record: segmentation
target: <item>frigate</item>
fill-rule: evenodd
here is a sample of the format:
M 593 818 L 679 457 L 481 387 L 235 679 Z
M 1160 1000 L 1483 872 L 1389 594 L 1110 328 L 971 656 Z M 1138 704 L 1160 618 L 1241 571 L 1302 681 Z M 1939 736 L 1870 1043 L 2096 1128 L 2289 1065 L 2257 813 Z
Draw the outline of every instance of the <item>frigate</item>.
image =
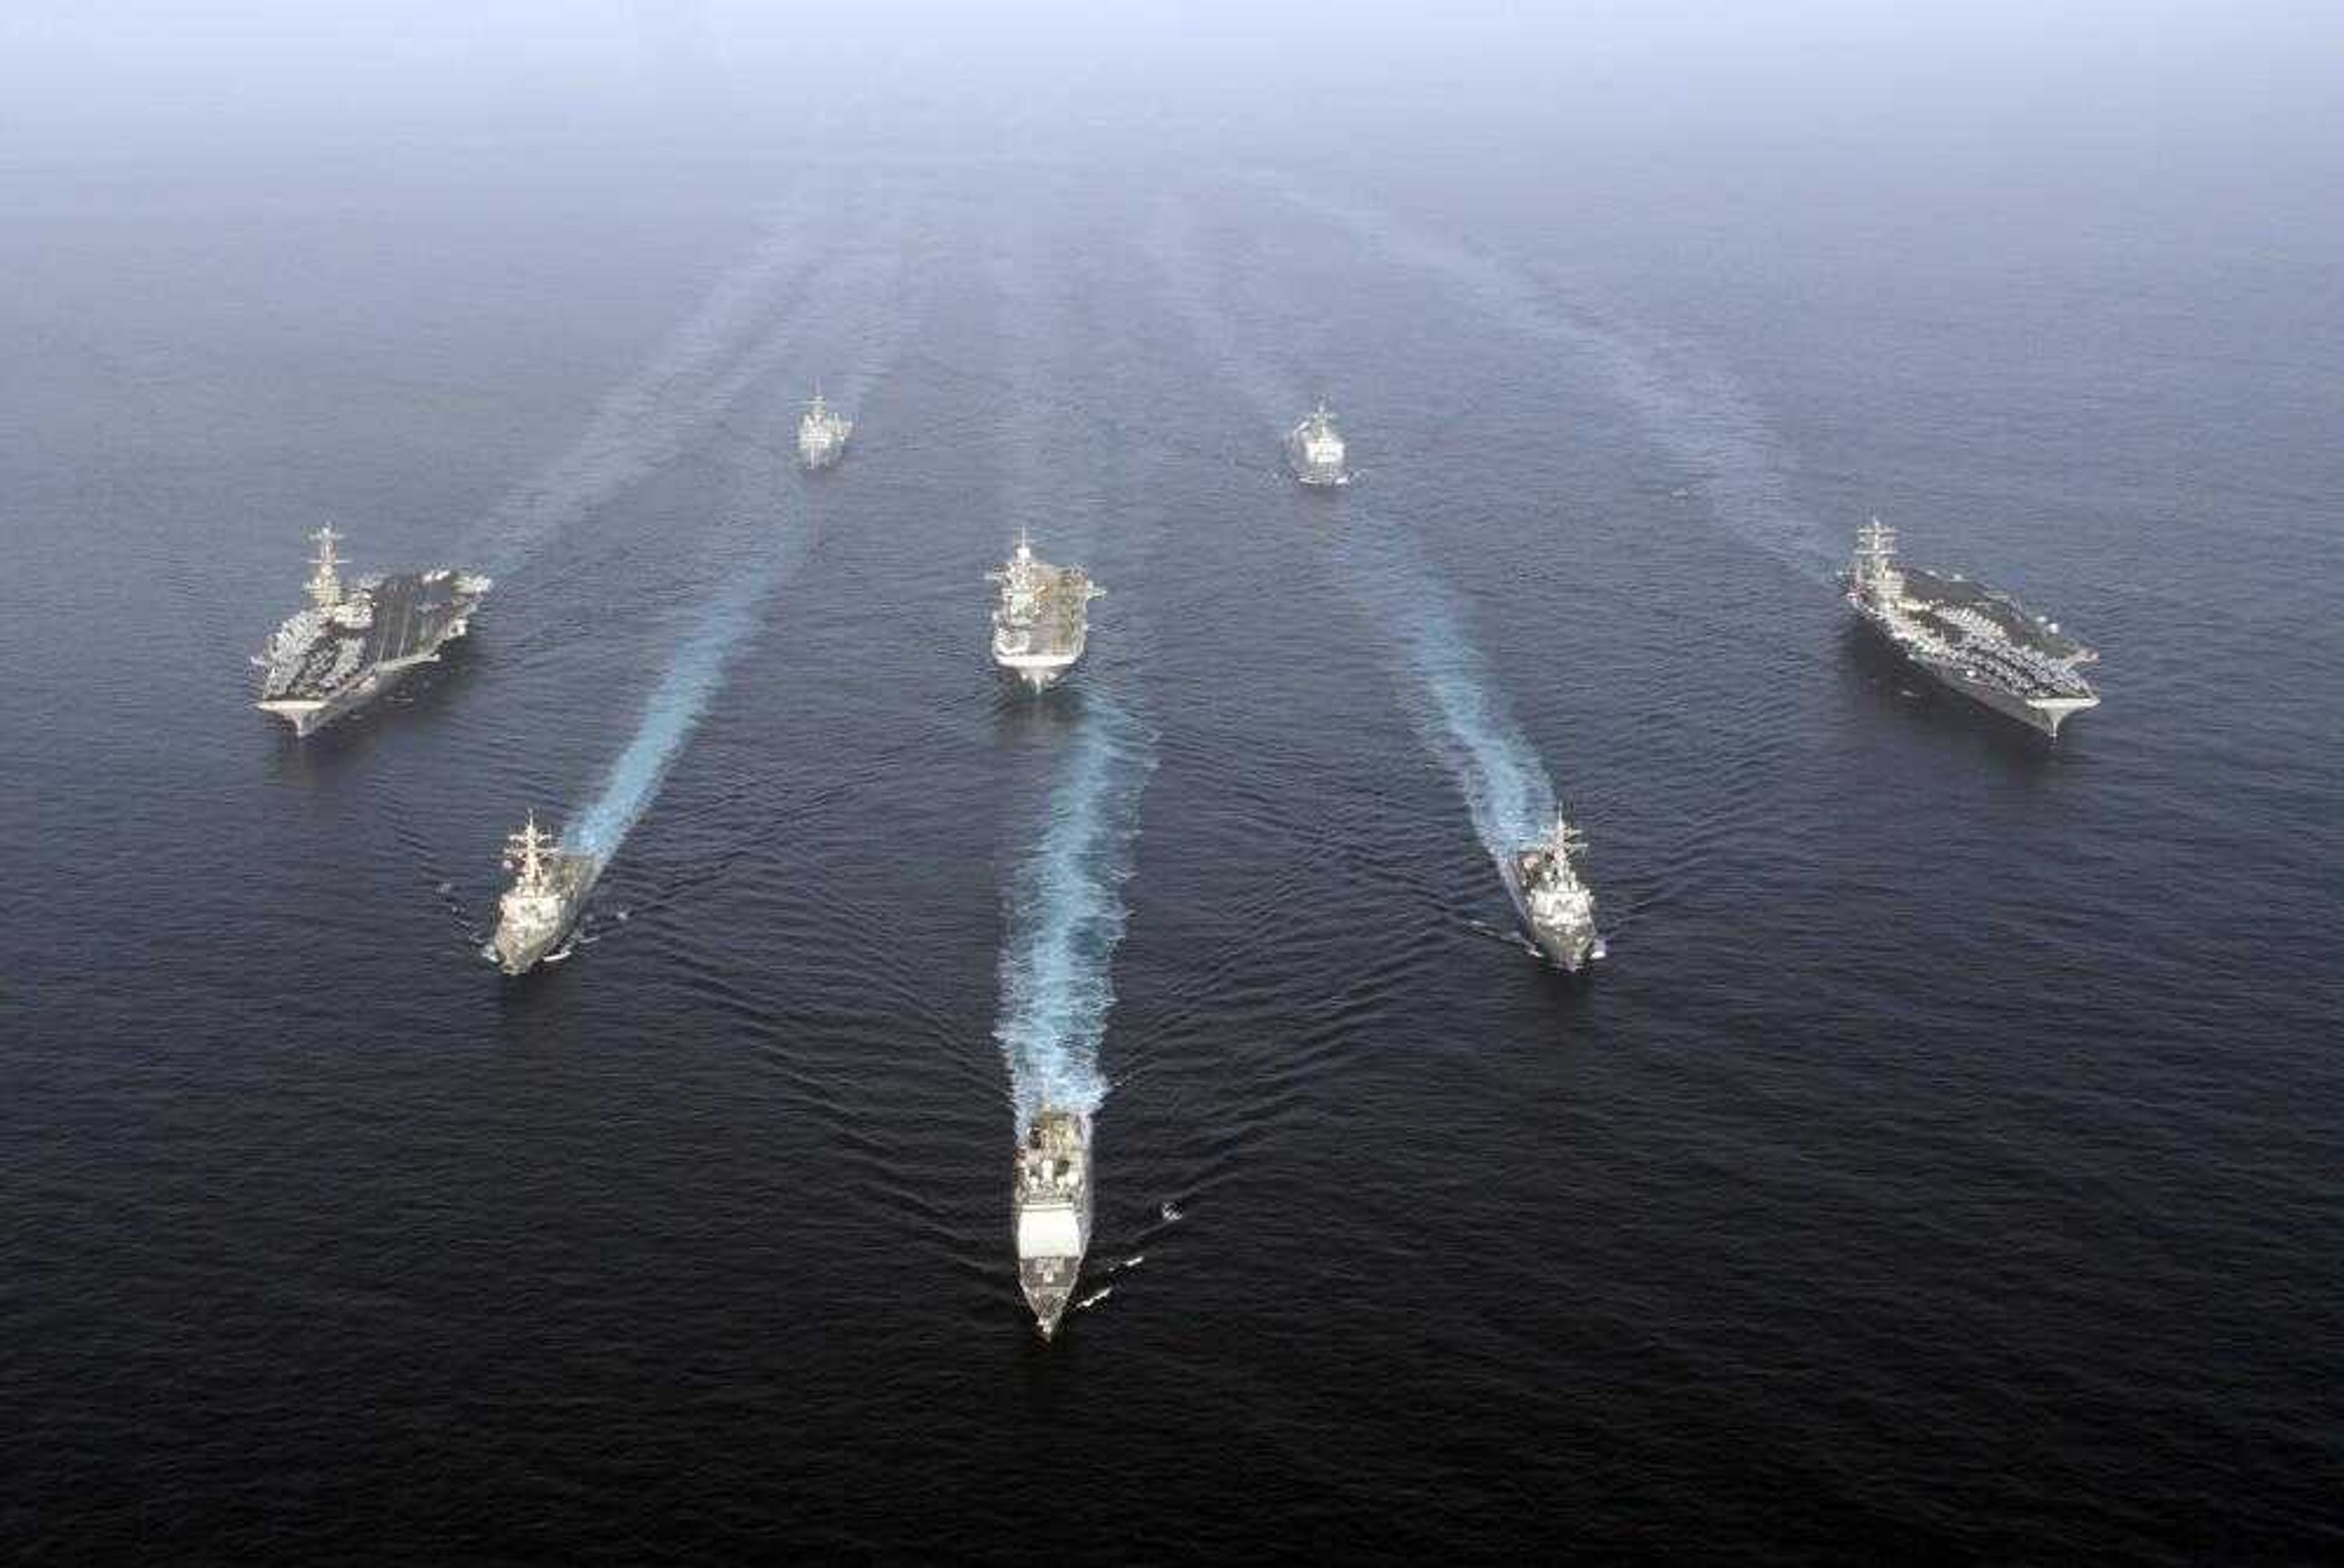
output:
M 531 811 L 522 829 L 509 836 L 503 865 L 515 875 L 513 884 L 500 898 L 500 918 L 491 945 L 500 967 L 508 975 L 520 975 L 554 952 L 573 927 L 601 868 L 601 858 L 585 852 L 561 848 L 554 839 L 539 829 Z
M 1023 529 L 1013 552 L 1003 570 L 987 573 L 987 580 L 1000 584 L 993 618 L 992 655 L 996 665 L 1038 693 L 1053 685 L 1082 656 L 1086 642 L 1088 601 L 1106 593 L 1079 568 L 1061 568 L 1037 559 Z
M 1606 956 L 1605 945 L 1595 925 L 1593 895 L 1580 874 L 1587 842 L 1581 832 L 1558 814 L 1550 837 L 1511 851 L 1501 865 L 1504 881 L 1529 934 L 1541 951 L 1565 971 L 1572 973 Z
M 800 423 L 797 447 L 803 465 L 809 470 L 820 470 L 831 466 L 843 457 L 854 423 L 828 405 L 818 387 Z
M 2007 595 L 1961 575 L 1907 567 L 1895 559 L 1896 535 L 1875 518 L 1859 531 L 1855 552 L 1841 579 L 1847 604 L 1896 652 L 1935 681 L 1975 703 L 2055 738 L 2065 719 L 2099 704 L 2097 696 L 2078 668 L 2097 660 L 2096 652 Z
M 1335 418 L 1321 399 L 1311 413 L 1288 433 L 1285 442 L 1288 460 L 1300 482 L 1312 487 L 1343 486 L 1350 481 L 1345 441 L 1336 428 Z
M 1045 1340 L 1053 1336 L 1075 1289 L 1090 1236 L 1092 1214 L 1091 1125 L 1088 1114 L 1045 1106 L 1036 1113 L 1015 1155 L 1013 1210 L 1020 1286 Z
M 470 618 L 491 586 L 490 579 L 446 568 L 409 574 L 360 576 L 345 583 L 336 548 L 343 537 L 328 524 L 309 536 L 318 548 L 306 590 L 311 604 L 282 622 L 252 663 L 260 672 L 256 708 L 290 723 L 297 735 L 307 735 L 385 695 L 416 668 L 437 661 L 444 645 L 466 634 Z

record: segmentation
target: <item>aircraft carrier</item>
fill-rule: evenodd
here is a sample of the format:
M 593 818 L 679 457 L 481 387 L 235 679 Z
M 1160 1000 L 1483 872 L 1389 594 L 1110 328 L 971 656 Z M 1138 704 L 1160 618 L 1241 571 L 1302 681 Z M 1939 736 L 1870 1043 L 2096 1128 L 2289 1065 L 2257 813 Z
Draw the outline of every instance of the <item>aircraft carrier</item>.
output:
M 1346 444 L 1336 428 L 1335 419 L 1322 399 L 1308 416 L 1289 431 L 1285 440 L 1288 461 L 1300 482 L 1311 487 L 1337 487 L 1350 483 Z
M 385 695 L 418 666 L 436 662 L 443 645 L 467 633 L 470 617 L 491 586 L 490 579 L 444 569 L 412 574 L 364 576 L 344 584 L 336 547 L 342 538 L 328 525 L 309 536 L 318 547 L 307 589 L 311 605 L 284 622 L 252 662 L 260 672 L 258 709 L 287 721 L 303 737 Z
M 1590 963 L 1605 957 L 1606 947 L 1594 922 L 1594 898 L 1580 873 L 1586 845 L 1583 835 L 1559 814 L 1550 838 L 1511 852 L 1501 866 L 1507 887 L 1531 940 L 1558 966 L 1574 975 Z
M 803 466 L 812 471 L 833 466 L 844 454 L 854 423 L 828 406 L 818 387 L 800 423 L 797 447 Z
M 1056 683 L 1082 655 L 1086 642 L 1088 602 L 1106 593 L 1078 568 L 1059 568 L 1036 557 L 1024 530 L 1005 567 L 986 576 L 1000 586 L 993 617 L 992 655 L 996 665 L 1038 693 Z
M 1020 1285 L 1043 1339 L 1052 1338 L 1073 1294 L 1090 1236 L 1092 1215 L 1089 1115 L 1045 1106 L 1036 1115 L 1015 1156 L 1013 1210 Z
M 1895 560 L 1895 533 L 1874 518 L 1859 532 L 1856 551 L 1842 579 L 1846 601 L 1857 615 L 1910 663 L 1962 696 L 2055 739 L 2065 719 L 2097 705 L 2099 699 L 2077 667 L 2096 661 L 2096 653 L 2005 594 L 1959 575 L 1906 567 Z
M 500 917 L 490 946 L 503 973 L 517 976 L 554 953 L 577 922 L 603 864 L 597 855 L 559 848 L 555 840 L 537 828 L 532 811 L 521 829 L 509 836 L 503 865 L 516 875 L 512 885 L 500 897 Z

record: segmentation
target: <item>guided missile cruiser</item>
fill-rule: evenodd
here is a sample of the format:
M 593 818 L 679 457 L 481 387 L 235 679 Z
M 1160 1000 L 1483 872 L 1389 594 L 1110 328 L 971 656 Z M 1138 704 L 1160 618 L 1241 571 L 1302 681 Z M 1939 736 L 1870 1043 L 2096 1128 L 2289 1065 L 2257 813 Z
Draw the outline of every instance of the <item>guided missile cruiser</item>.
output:
M 1321 399 L 1311 413 L 1287 434 L 1285 444 L 1288 462 L 1299 481 L 1310 487 L 1345 486 L 1350 481 L 1345 442 L 1336 428 L 1335 418 Z
M 1092 1186 L 1089 1157 L 1091 1128 L 1088 1114 L 1046 1107 L 1037 1112 L 1015 1157 L 1013 1210 L 1020 1285 L 1044 1339 L 1052 1338 L 1075 1289 L 1092 1229 Z
M 987 573 L 987 580 L 1000 584 L 993 616 L 992 654 L 995 664 L 1038 693 L 1055 684 L 1081 656 L 1086 642 L 1088 601 L 1105 594 L 1079 568 L 1061 568 L 1037 559 L 1023 529 L 1012 555 L 1002 570 Z
M 436 662 L 443 645 L 466 634 L 470 617 L 492 585 L 489 578 L 441 569 L 419 573 L 362 576 L 345 583 L 336 547 L 342 538 L 328 524 L 309 536 L 318 547 L 307 589 L 311 604 L 284 622 L 251 662 L 259 671 L 258 709 L 288 722 L 298 736 L 306 736 L 386 694 L 418 666 Z
M 532 811 L 521 829 L 509 836 L 503 865 L 514 874 L 514 883 L 500 897 L 492 948 L 500 968 L 508 975 L 520 976 L 555 951 L 573 927 L 602 866 L 600 857 L 583 852 L 565 850 L 536 826 Z
M 1551 837 L 1511 852 L 1502 865 L 1505 883 L 1531 940 L 1554 964 L 1571 974 L 1606 955 L 1605 945 L 1595 926 L 1593 895 L 1581 875 L 1580 865 L 1587 845 L 1582 835 L 1558 814 Z
M 2078 668 L 2096 660 L 2097 654 L 2012 598 L 1956 573 L 1942 573 L 1906 566 L 1895 561 L 1895 533 L 1874 518 L 1859 533 L 1854 555 L 1841 579 L 1847 603 L 1892 649 L 1933 679 L 1970 701 L 2056 739 L 2060 724 L 2070 715 L 2097 706 L 2099 699 Z
M 800 423 L 797 446 L 803 467 L 816 471 L 834 464 L 844 454 L 854 423 L 828 406 L 818 387 Z

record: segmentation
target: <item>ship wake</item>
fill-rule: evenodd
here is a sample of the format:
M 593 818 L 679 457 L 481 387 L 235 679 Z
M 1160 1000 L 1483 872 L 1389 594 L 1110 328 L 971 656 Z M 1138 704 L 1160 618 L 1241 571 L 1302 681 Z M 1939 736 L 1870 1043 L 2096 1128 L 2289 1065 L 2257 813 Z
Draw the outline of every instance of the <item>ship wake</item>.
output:
M 1495 863 L 1551 829 L 1556 795 L 1542 764 L 1514 721 L 1486 663 L 1470 641 L 1454 601 L 1401 527 L 1365 506 L 1356 493 L 1344 501 L 1344 523 L 1333 532 L 1339 573 L 1375 629 L 1392 634 L 1387 653 L 1406 710 L 1421 740 L 1454 776 L 1480 839 Z M 1284 383 L 1238 340 L 1228 300 L 1197 244 L 1192 216 L 1176 202 L 1158 207 L 1153 244 L 1167 292 L 1206 350 L 1265 422 L 1283 422 L 1285 410 L 1307 406 L 1300 388 Z M 1346 216 L 1289 190 L 1289 198 L 1329 218 Z
M 551 538 L 675 459 L 767 378 L 803 351 L 803 342 L 839 309 L 839 296 L 867 295 L 874 277 L 893 278 L 902 218 L 882 196 L 842 214 L 835 192 L 814 188 L 783 205 L 753 248 L 720 278 L 648 361 L 607 394 L 577 440 L 486 516 L 466 539 L 462 559 L 481 561 L 491 575 L 508 575 Z
M 1336 549 L 1346 584 L 1374 623 L 1393 632 L 1391 661 L 1405 708 L 1426 747 L 1443 763 L 1457 783 L 1479 836 L 1495 862 L 1550 831 L 1555 814 L 1555 791 L 1542 762 L 1514 719 L 1450 594 L 1406 537 L 1384 520 L 1358 511 Z
M 1128 878 L 1141 796 L 1155 765 L 1155 736 L 1095 686 L 1086 691 L 1077 727 L 1046 804 L 1039 837 L 1010 881 L 1005 897 L 1008 935 L 1000 963 L 1001 1004 L 995 1036 L 1009 1070 L 1020 1139 L 1043 1105 L 1090 1114 L 1097 1109 L 1107 1087 L 1098 1065 L 1098 1051 L 1114 998 L 1110 964 L 1127 919 L 1121 885 Z
M 1298 209 L 1349 231 L 1380 255 L 1434 277 L 1460 298 L 1520 338 L 1561 349 L 1598 369 L 1656 446 L 1685 472 L 1721 528 L 1814 581 L 1828 583 L 1837 564 L 1834 543 L 1817 518 L 1793 498 L 1780 441 L 1757 407 L 1723 368 L 1692 348 L 1610 315 L 1561 302 L 1537 278 L 1496 258 L 1428 234 L 1383 213 L 1331 201 L 1279 177 L 1262 181 Z
M 728 663 L 758 620 L 758 611 L 782 573 L 783 546 L 779 531 L 769 531 L 762 554 L 733 573 L 706 605 L 646 704 L 635 733 L 612 765 L 596 799 L 572 821 L 562 846 L 608 862 L 653 799 L 663 776 L 720 685 Z

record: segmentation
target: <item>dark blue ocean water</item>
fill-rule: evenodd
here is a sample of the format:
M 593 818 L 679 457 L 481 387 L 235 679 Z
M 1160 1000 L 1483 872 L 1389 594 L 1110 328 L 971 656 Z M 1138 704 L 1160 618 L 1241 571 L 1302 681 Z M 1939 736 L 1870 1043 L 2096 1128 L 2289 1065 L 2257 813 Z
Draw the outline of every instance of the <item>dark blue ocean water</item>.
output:
M 0 185 L 0 1543 L 32 1558 L 1409 1555 L 1561 1546 L 1619 1553 L 2202 1561 L 2344 1554 L 2344 1068 L 2338 1065 L 2344 320 L 2335 237 L 2242 189 L 1897 177 L 1856 158 L 1809 180 L 1447 167 L 575 154 L 414 147 L 378 157 L 9 168 Z M 1921 690 L 1850 634 L 1827 575 L 1874 511 L 1923 560 L 1989 576 L 2099 647 L 2104 701 L 2053 749 Z M 467 649 L 391 707 L 299 746 L 250 711 L 247 656 L 298 602 L 307 531 L 331 517 L 362 568 L 468 563 L 500 578 Z M 714 602 L 739 619 L 605 880 L 575 957 L 515 986 L 477 957 L 510 827 L 586 810 Z M 1006 1175 L 1018 1097 L 1045 1071 L 1098 1095 L 1094 1303 L 1038 1344 L 1010 1268 Z M 1513 943 L 1485 840 L 1553 794 L 1584 817 L 1612 956 L 1590 984 L 1542 972 Z M 1079 677 L 1040 704 L 1006 697 L 985 661 L 985 572 L 1020 526 L 1108 587 Z M 1302 494 L 1278 472 L 1278 433 L 1323 391 L 1366 476 L 1340 496 Z M 818 379 L 860 421 L 848 462 L 812 481 L 787 462 L 795 404 Z

